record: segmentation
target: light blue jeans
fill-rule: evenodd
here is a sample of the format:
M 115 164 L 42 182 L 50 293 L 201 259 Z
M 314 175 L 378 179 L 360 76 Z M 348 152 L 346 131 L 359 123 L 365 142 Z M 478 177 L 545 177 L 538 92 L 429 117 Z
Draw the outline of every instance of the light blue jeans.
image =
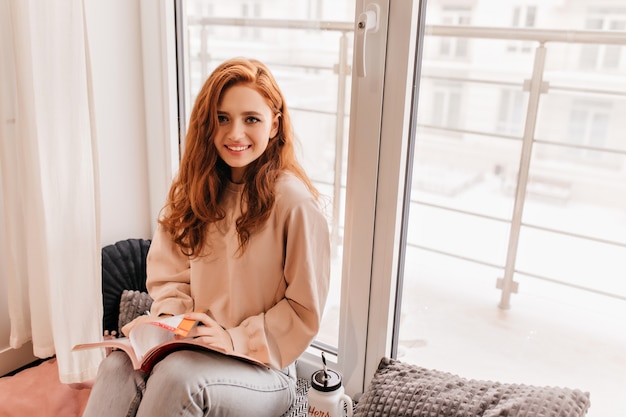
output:
M 216 353 L 186 350 L 171 353 L 156 365 L 150 374 L 134 370 L 126 354 L 119 351 L 112 352 L 101 364 L 84 413 L 82 417 L 122 417 L 227 416 L 259 416 L 278 417 L 288 410 L 296 396 L 296 381 L 295 366 L 291 366 L 282 371 L 270 370 Z

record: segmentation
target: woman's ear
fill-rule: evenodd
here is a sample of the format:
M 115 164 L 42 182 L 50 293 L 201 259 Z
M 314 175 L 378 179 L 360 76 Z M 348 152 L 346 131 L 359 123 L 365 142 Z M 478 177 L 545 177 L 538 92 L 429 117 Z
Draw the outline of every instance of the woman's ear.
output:
M 280 113 L 278 113 L 274 115 L 272 122 L 272 129 L 271 129 L 269 137 L 273 139 L 278 134 L 280 123 Z

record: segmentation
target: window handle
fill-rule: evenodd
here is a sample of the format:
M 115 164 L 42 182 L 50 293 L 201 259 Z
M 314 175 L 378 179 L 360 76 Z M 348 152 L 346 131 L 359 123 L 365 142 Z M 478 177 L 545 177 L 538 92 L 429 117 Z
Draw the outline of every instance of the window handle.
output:
M 365 51 L 367 34 L 368 32 L 375 33 L 378 29 L 378 20 L 380 12 L 379 5 L 371 3 L 367 5 L 366 10 L 359 15 L 356 23 L 355 36 L 355 63 L 357 75 L 359 77 L 366 77 L 366 56 Z

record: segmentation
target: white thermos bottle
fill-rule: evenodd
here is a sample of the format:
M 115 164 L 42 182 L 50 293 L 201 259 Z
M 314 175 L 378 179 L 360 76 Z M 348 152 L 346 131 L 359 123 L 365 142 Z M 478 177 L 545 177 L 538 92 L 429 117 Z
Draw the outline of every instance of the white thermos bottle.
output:
M 323 369 L 317 371 L 312 374 L 311 381 L 311 387 L 308 392 L 308 417 L 345 417 L 347 412 L 347 417 L 352 417 L 353 406 L 351 398 L 345 394 L 342 384 L 342 377 L 338 372 L 328 369 L 327 370 L 325 356 L 322 352 Z

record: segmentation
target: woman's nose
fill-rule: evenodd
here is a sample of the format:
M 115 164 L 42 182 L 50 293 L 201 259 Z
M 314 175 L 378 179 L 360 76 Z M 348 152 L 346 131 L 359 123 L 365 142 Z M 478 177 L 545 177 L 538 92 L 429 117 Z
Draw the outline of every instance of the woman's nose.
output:
M 245 128 L 244 124 L 240 121 L 234 121 L 230 124 L 229 137 L 230 139 L 234 140 L 238 140 L 244 137 L 245 135 Z

